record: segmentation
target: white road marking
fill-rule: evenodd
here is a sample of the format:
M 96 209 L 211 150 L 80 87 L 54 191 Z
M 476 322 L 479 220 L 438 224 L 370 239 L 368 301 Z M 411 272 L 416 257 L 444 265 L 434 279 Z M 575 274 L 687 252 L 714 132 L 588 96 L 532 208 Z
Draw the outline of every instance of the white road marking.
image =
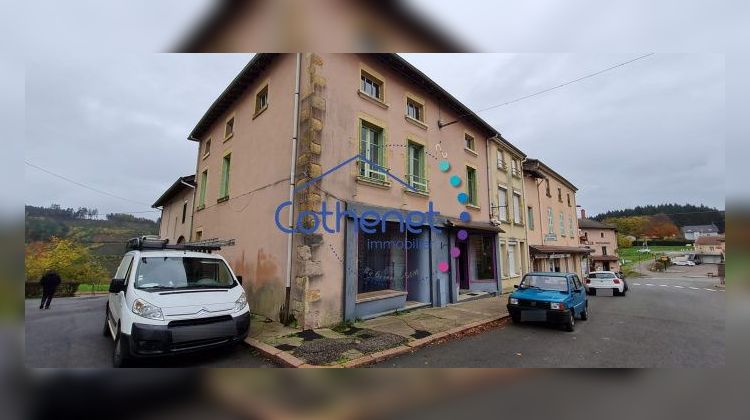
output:
M 639 286 L 642 284 L 638 283 L 633 283 L 633 285 Z
M 677 285 L 676 285 L 672 286 L 676 288 L 681 288 L 681 289 L 685 287 Z
M 659 286 L 661 287 L 668 287 L 668 285 L 663 284 L 661 285 Z
M 654 284 L 647 283 L 646 286 L 654 286 Z
M 704 288 L 704 290 L 713 292 L 715 291 L 714 289 Z
M 695 287 L 689 287 L 690 289 L 695 290 L 701 290 L 699 288 Z

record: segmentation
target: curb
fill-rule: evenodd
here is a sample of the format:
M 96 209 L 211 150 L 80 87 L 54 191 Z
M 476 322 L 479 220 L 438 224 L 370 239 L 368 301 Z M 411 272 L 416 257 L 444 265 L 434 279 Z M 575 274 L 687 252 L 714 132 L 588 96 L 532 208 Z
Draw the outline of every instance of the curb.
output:
M 361 357 L 347 362 L 341 365 L 321 366 L 308 364 L 303 360 L 281 350 L 255 339 L 249 337 L 245 339 L 245 343 L 259 352 L 268 358 L 280 364 L 285 367 L 300 368 L 353 368 L 362 367 L 383 361 L 394 357 L 413 352 L 418 349 L 426 346 L 440 340 L 450 338 L 460 333 L 492 323 L 510 317 L 506 314 L 504 315 L 488 318 L 431 335 L 431 336 L 420 339 L 410 341 L 402 345 L 389 349 L 365 355 Z

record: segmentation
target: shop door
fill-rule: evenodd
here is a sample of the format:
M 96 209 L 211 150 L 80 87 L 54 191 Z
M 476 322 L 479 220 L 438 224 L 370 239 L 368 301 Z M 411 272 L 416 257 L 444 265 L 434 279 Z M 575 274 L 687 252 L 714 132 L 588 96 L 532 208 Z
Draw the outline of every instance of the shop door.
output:
M 460 255 L 458 259 L 457 276 L 457 282 L 459 286 L 459 289 L 468 290 L 469 288 L 469 265 L 468 250 L 467 241 L 460 241 L 457 245 L 460 251 Z

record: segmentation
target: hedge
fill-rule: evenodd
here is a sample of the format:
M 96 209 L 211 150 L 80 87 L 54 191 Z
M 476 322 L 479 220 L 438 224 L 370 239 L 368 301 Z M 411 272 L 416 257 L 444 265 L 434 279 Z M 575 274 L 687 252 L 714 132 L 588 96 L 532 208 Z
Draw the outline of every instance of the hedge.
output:
M 67 281 L 60 284 L 57 288 L 55 293 L 55 297 L 71 297 L 75 296 L 75 294 L 80 284 L 79 282 L 69 282 Z M 41 298 L 42 294 L 42 285 L 38 282 L 25 282 L 25 298 Z
M 646 240 L 648 246 L 686 246 L 693 243 L 693 241 L 686 240 L 682 239 L 674 239 L 670 240 Z M 638 240 L 633 243 L 634 248 L 636 246 L 640 247 L 643 241 L 644 240 Z

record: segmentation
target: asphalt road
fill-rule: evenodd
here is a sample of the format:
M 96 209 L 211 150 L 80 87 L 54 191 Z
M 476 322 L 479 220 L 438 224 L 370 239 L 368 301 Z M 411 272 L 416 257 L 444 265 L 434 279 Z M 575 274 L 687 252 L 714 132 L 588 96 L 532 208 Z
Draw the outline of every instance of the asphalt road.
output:
M 549 326 L 536 324 L 508 325 L 479 335 L 424 348 L 413 353 L 379 363 L 376 367 L 665 367 L 721 367 L 725 366 L 726 336 L 726 293 L 712 288 L 717 280 L 689 278 L 681 273 L 650 278 L 629 279 L 630 289 L 626 297 L 590 296 L 590 317 L 588 321 L 577 320 L 575 332 L 569 333 Z
M 50 310 L 38 310 L 39 300 L 26 300 L 25 311 L 25 361 L 27 367 L 92 368 L 102 368 L 111 367 L 111 358 L 113 347 L 113 341 L 101 335 L 106 298 L 102 297 L 54 298 Z M 263 358 L 244 345 L 175 357 L 152 359 L 132 364 L 135 367 L 275 367 L 273 363 Z

